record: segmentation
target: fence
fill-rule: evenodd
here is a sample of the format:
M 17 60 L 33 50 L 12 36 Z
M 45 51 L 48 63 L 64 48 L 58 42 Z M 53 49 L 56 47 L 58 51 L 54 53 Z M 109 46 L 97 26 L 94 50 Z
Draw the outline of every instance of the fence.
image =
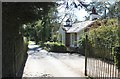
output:
M 103 48 L 97 47 L 97 44 L 93 49 L 89 43 L 89 39 L 88 41 L 89 36 L 87 35 L 86 35 L 85 50 L 85 57 L 86 55 L 85 60 L 85 75 L 86 75 L 97 78 L 104 79 L 108 78 L 109 77 L 111 79 L 116 79 L 120 78 L 120 71 L 114 62 L 115 60 L 115 59 L 112 53 L 113 52 L 112 47 L 112 45 L 109 49 L 109 47 L 103 47 L 105 46 L 101 47 Z M 93 41 L 98 42 L 96 39 L 93 39 Z M 98 43 L 101 44 L 101 42 Z M 98 49 L 100 50 L 97 50 Z
M 2 52 L 3 50 L 2 57 L 2 62 L 3 60 L 2 65 L 2 76 L 3 78 L 10 77 L 17 77 L 15 76 L 20 77 L 21 77 L 22 74 L 21 71 L 22 68 L 25 63 L 25 59 L 27 58 L 27 52 L 26 54 L 27 50 L 27 44 L 24 43 L 23 38 L 19 36 L 18 38 L 12 38 L 14 39 L 10 38 L 9 39 L 5 38 L 3 41 L 3 45 L 2 43 L 3 47 Z

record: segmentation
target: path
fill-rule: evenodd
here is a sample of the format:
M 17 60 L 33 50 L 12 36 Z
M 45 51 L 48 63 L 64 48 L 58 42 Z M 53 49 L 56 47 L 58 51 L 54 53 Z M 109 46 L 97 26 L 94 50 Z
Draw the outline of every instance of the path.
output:
M 54 53 L 45 51 L 38 47 L 38 45 L 31 44 L 30 46 L 29 44 L 29 48 L 30 50 L 28 52 L 28 58 L 24 69 L 23 76 L 24 77 L 84 77 L 84 66 L 85 68 L 84 64 L 84 62 L 85 64 L 84 59 L 85 61 L 84 56 L 80 56 L 77 54 L 60 53 Z

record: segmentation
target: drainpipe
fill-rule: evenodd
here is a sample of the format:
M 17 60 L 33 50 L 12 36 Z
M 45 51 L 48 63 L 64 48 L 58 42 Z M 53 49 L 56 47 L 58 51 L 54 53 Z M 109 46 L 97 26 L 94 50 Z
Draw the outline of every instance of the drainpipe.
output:
M 118 12 L 118 31 L 120 31 L 120 12 Z M 120 1 L 119 2 L 117 2 L 117 5 L 118 7 L 117 7 L 118 11 L 120 11 Z M 120 67 L 118 68 L 118 78 L 120 78 Z M 120 46 L 120 37 L 119 37 L 120 36 L 120 33 L 118 32 L 118 37 L 119 37 L 119 46 Z M 120 60 L 118 60 L 119 61 L 119 65 L 120 65 Z M 120 52 L 119 52 L 120 53 Z M 119 56 L 120 56 L 120 55 Z M 120 57 L 119 57 L 120 58 Z

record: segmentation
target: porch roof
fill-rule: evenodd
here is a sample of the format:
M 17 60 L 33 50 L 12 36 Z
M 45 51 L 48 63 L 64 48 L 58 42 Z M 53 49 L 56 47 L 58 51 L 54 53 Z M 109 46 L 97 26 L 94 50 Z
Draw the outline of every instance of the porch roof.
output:
M 67 31 L 67 33 L 76 33 L 83 29 L 92 23 L 94 21 L 84 21 L 82 22 L 76 23 L 71 26 L 73 27 L 70 27 Z

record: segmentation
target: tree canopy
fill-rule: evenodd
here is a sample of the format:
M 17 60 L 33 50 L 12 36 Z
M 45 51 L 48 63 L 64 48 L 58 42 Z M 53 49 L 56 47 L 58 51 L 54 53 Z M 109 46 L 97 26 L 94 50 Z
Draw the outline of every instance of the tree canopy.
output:
M 12 19 L 12 22 L 15 21 L 20 24 L 22 24 L 34 21 L 39 19 L 43 19 L 44 17 L 48 12 L 51 7 L 55 6 L 55 3 L 51 2 L 7 2 L 3 3 L 3 7 L 2 5 L 3 11 L 2 10 L 3 13 L 4 18 L 2 19 L 6 21 L 7 19 L 7 22 L 11 22 Z
M 54 2 L 3 2 L 2 5 L 2 13 L 3 29 L 3 33 L 11 37 L 10 33 L 11 34 L 15 34 L 12 36 L 16 35 L 17 37 L 17 34 L 21 32 L 21 31 L 20 27 L 21 28 L 23 24 L 32 24 L 30 25 L 34 27 L 35 22 L 39 20 L 43 21 L 41 23 L 44 28 L 46 25 L 46 21 L 47 23 L 50 22 L 51 19 L 50 19 L 52 14 L 50 14 L 50 11 L 54 11 L 55 10 L 55 6 L 58 5 Z
M 108 18 L 114 17 L 118 17 L 119 9 L 118 11 L 118 6 L 116 5 L 119 5 L 117 1 L 112 1 L 112 4 L 110 0 L 105 1 L 99 0 L 100 1 L 95 1 L 87 2 L 87 0 L 67 0 L 63 1 L 63 0 L 60 2 L 59 1 L 60 6 L 59 10 L 60 9 L 64 8 L 64 12 L 62 13 L 60 17 L 63 16 L 65 16 L 61 19 L 63 20 L 65 17 L 70 18 L 68 17 L 72 18 L 73 23 L 75 21 L 76 21 L 77 18 L 75 17 L 77 17 L 76 12 L 76 10 L 80 10 L 79 11 L 82 9 L 85 9 L 88 14 L 88 15 L 84 16 L 88 21 L 90 15 L 89 14 L 90 14 L 93 7 L 95 7 L 98 14 L 103 18 L 109 17 Z

